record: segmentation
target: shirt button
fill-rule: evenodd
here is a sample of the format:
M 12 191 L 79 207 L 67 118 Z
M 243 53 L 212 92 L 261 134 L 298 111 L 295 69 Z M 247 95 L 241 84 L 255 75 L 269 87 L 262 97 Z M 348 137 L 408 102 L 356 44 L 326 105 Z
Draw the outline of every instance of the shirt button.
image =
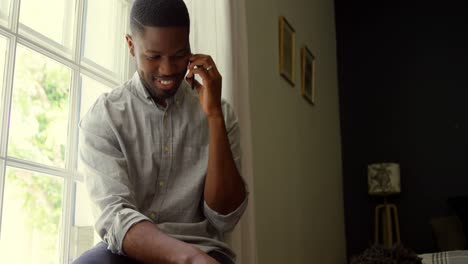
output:
M 159 184 L 160 187 L 163 187 L 164 185 L 164 181 L 160 181 Z
M 169 147 L 166 145 L 164 148 L 164 150 L 166 153 L 169 152 Z
M 150 216 L 154 221 L 156 218 L 156 214 L 155 213 L 151 213 Z

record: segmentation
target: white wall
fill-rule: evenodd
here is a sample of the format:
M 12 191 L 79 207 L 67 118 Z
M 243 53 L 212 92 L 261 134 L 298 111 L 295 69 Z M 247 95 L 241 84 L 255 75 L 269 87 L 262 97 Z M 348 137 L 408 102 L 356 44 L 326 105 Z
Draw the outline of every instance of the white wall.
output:
M 246 1 L 249 50 L 250 102 L 253 114 L 252 118 L 254 177 L 258 254 L 259 264 L 336 263 L 345 263 L 345 245 L 341 158 L 335 33 L 333 0 L 257 0 Z M 284 15 L 296 30 L 295 65 L 296 85 L 292 88 L 278 73 L 278 17 Z M 300 49 L 305 43 L 317 58 L 316 106 L 311 106 L 300 96 Z

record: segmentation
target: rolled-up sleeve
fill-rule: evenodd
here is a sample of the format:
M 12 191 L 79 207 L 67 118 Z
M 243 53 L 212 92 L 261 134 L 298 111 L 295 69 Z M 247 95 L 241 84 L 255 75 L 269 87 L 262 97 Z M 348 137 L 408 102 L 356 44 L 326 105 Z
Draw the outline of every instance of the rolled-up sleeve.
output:
M 232 231 L 239 220 L 245 211 L 248 203 L 248 187 L 244 179 L 244 184 L 246 192 L 246 196 L 244 200 L 238 207 L 238 208 L 228 214 L 224 215 L 217 212 L 208 206 L 205 200 L 203 207 L 204 209 L 204 215 L 217 230 L 222 233 Z M 223 101 L 223 110 L 225 121 L 226 128 L 231 150 L 235 164 L 240 175 L 242 176 L 241 163 L 240 133 L 237 117 L 233 109 L 227 102 Z
M 219 232 L 223 233 L 227 232 L 232 231 L 237 223 L 240 219 L 244 212 L 247 206 L 248 202 L 247 196 L 242 203 L 237 209 L 230 213 L 225 215 L 221 214 L 210 208 L 206 202 L 204 202 L 204 212 L 205 216 L 209 221 Z
M 129 178 L 127 166 L 127 161 L 119 143 L 118 136 L 107 113 L 105 105 L 105 96 L 102 96 L 83 119 L 80 123 L 80 138 L 78 172 L 84 178 L 88 193 L 93 203 L 93 207 L 96 220 L 95 224 L 95 228 L 97 232 L 108 245 L 108 249 L 117 254 L 124 254 L 122 246 L 123 240 L 130 227 L 137 223 L 145 220 L 150 221 L 150 219 L 138 211 L 135 200 L 132 182 Z

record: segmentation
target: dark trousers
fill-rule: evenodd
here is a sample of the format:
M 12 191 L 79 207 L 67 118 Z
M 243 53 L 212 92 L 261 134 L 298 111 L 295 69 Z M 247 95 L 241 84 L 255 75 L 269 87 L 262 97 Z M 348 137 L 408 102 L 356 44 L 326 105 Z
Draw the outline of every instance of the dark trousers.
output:
M 81 255 L 80 257 L 74 260 L 73 264 L 141 264 L 141 263 L 128 257 L 115 254 L 108 250 L 107 246 L 104 242 L 100 242 L 95 246 Z M 208 253 L 211 257 L 215 259 L 221 264 L 234 264 L 229 258 L 222 253 L 215 251 L 213 251 Z

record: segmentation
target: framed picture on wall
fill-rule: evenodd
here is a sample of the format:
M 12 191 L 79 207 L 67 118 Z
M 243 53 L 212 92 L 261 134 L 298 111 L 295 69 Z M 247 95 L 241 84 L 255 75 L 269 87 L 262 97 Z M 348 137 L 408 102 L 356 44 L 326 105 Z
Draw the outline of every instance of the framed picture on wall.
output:
M 293 28 L 285 18 L 284 16 L 280 16 L 279 23 L 279 68 L 280 74 L 294 87 L 294 60 L 295 52 L 294 54 L 295 46 L 295 32 Z
M 316 58 L 305 45 L 301 50 L 301 93 L 304 98 L 312 104 L 315 105 L 315 85 L 316 79 L 315 75 L 316 67 Z

